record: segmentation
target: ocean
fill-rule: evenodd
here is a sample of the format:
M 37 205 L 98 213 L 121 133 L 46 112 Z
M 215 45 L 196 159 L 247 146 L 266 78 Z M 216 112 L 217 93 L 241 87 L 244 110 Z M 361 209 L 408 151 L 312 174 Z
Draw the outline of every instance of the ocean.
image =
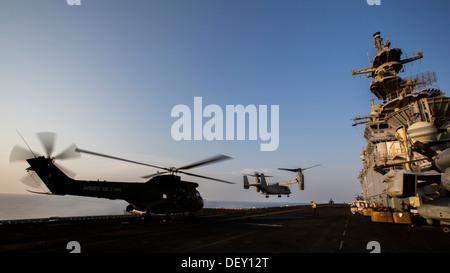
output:
M 39 218 L 62 217 L 85 216 L 108 215 L 124 215 L 127 202 L 123 200 L 111 200 L 98 198 L 74 196 L 70 196 L 19 194 L 0 194 L 0 220 L 33 219 Z M 205 200 L 205 207 L 236 208 L 255 208 L 264 207 L 285 206 L 304 205 L 307 203 L 283 202 L 261 202 L 239 201 L 223 201 Z

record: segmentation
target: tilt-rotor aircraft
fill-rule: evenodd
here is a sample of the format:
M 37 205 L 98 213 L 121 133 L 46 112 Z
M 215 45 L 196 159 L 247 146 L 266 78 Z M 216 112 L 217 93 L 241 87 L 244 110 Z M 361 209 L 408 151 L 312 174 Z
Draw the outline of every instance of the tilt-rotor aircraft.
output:
M 249 184 L 247 175 L 243 176 L 243 181 L 244 189 L 249 189 L 250 186 L 254 186 L 257 192 L 261 192 L 267 199 L 271 195 L 278 195 L 278 197 L 285 195 L 289 196 L 291 194 L 291 190 L 287 185 L 298 183 L 299 185 L 299 190 L 304 190 L 304 178 L 303 171 L 315 167 L 320 166 L 320 164 L 305 168 L 288 169 L 286 168 L 279 168 L 277 169 L 294 172 L 298 173 L 296 179 L 288 181 L 283 182 L 267 183 L 265 178 L 270 176 L 266 176 L 262 173 L 255 172 L 254 174 L 248 174 L 248 176 L 252 176 L 255 177 L 255 184 Z
M 45 194 L 85 196 L 112 199 L 121 199 L 126 201 L 130 204 L 126 211 L 137 211 L 145 213 L 167 214 L 174 213 L 191 213 L 200 210 L 203 206 L 203 200 L 197 188 L 199 184 L 192 182 L 182 181 L 180 176 L 176 175 L 178 173 L 230 184 L 234 183 L 219 179 L 186 172 L 184 170 L 229 159 L 227 155 L 219 155 L 200 161 L 180 167 L 171 167 L 167 168 L 139 162 L 80 149 L 73 144 L 56 156 L 52 157 L 56 134 L 49 132 L 44 132 L 37 135 L 45 150 L 47 156 L 41 156 L 31 150 L 28 145 L 28 150 L 16 145 L 13 149 L 10 156 L 10 162 L 26 160 L 30 166 L 27 170 L 29 177 L 21 180 L 27 185 L 45 190 L 39 179 L 43 182 L 50 192 L 44 192 Z M 145 176 L 141 178 L 151 178 L 146 182 L 121 182 L 76 180 L 70 177 L 71 173 L 60 166 L 55 160 L 67 159 L 80 157 L 80 153 L 84 153 L 151 167 L 164 170 L 155 174 Z

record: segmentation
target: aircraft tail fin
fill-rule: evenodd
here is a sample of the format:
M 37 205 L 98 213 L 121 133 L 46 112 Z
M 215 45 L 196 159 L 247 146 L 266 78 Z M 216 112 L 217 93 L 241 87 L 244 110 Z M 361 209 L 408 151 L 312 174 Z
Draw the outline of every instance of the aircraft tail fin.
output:
M 250 186 L 249 183 L 248 179 L 246 175 L 244 175 L 243 178 L 243 183 L 244 189 L 249 189 Z
M 39 157 L 37 158 L 33 158 L 27 160 L 30 165 L 32 169 L 39 177 L 50 191 L 54 194 L 61 194 L 63 195 L 68 193 L 67 190 L 69 182 L 73 180 L 69 177 L 57 167 L 53 163 L 53 159 L 49 158 Z
M 267 187 L 267 183 L 265 177 L 266 176 L 262 173 L 260 173 L 260 179 L 261 177 L 260 182 L 262 187 L 265 188 Z

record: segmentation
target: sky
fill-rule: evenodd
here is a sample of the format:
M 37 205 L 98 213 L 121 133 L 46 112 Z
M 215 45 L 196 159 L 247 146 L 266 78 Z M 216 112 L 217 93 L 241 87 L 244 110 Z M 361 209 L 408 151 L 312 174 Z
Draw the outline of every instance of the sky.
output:
M 327 202 L 331 198 L 337 202 L 352 201 L 361 190 L 357 177 L 362 166 L 359 156 L 366 142 L 362 137 L 363 127 L 352 127 L 352 117 L 370 114 L 370 80 L 364 76 L 352 76 L 351 69 L 364 67 L 375 54 L 372 34 L 380 30 L 383 40 L 390 38 L 391 45 L 402 49 L 405 53 L 422 50 L 425 58 L 405 66 L 404 76 L 429 71 L 437 72 L 437 84 L 445 93 L 450 87 L 449 76 L 450 2 L 445 0 L 380 0 L 381 5 L 369 5 L 366 0 L 227 0 L 167 0 L 163 1 L 81 0 L 79 5 L 68 5 L 66 0 L 27 1 L 23 0 L 2 0 L 0 6 L 0 193 L 27 193 L 28 187 L 19 181 L 26 173 L 27 163 L 9 163 L 9 155 L 15 144 L 23 145 L 18 130 L 34 151 L 44 152 L 34 133 L 46 131 L 58 133 L 55 154 L 74 142 L 80 148 L 165 167 L 177 167 L 218 154 L 226 154 L 234 159 L 190 170 L 195 173 L 237 182 L 231 185 L 185 176 L 184 180 L 197 182 L 203 198 L 210 200 L 250 201 Z M 273 151 L 260 151 L 261 140 L 227 140 L 174 140 L 170 129 L 177 119 L 170 113 L 176 105 L 185 105 L 194 111 L 194 97 L 202 97 L 203 108 L 216 104 L 225 113 L 227 105 L 279 106 L 279 147 Z M 81 158 L 57 162 L 77 173 L 76 179 L 145 182 L 140 176 L 157 172 L 151 168 L 83 154 Z M 243 190 L 241 173 L 260 171 L 272 176 L 267 182 L 293 180 L 296 175 L 276 168 L 303 168 L 317 164 L 321 166 L 305 171 L 305 190 L 300 192 L 295 184 L 290 186 L 292 193 L 289 197 L 267 199 L 252 189 Z M 203 126 L 209 119 L 203 117 Z

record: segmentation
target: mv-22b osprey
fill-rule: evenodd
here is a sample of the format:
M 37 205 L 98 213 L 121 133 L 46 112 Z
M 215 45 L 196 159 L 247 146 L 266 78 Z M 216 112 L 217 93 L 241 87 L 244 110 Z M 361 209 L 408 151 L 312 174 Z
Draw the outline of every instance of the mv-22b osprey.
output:
M 320 164 L 305 168 L 288 169 L 286 168 L 277 168 L 280 170 L 290 171 L 293 172 L 297 172 L 297 176 L 295 180 L 287 181 L 283 182 L 267 183 L 265 178 L 273 176 L 265 176 L 264 173 L 260 173 L 256 172 L 253 174 L 243 175 L 243 181 L 244 189 L 248 189 L 252 186 L 256 187 L 256 191 L 263 193 L 267 199 L 271 195 L 278 195 L 279 198 L 282 195 L 287 195 L 289 198 L 289 194 L 291 194 L 290 188 L 287 185 L 298 183 L 299 185 L 299 190 L 304 190 L 304 176 L 302 172 L 307 169 L 314 168 L 312 167 L 320 166 Z M 247 176 L 251 176 L 255 177 L 255 183 L 250 185 Z

